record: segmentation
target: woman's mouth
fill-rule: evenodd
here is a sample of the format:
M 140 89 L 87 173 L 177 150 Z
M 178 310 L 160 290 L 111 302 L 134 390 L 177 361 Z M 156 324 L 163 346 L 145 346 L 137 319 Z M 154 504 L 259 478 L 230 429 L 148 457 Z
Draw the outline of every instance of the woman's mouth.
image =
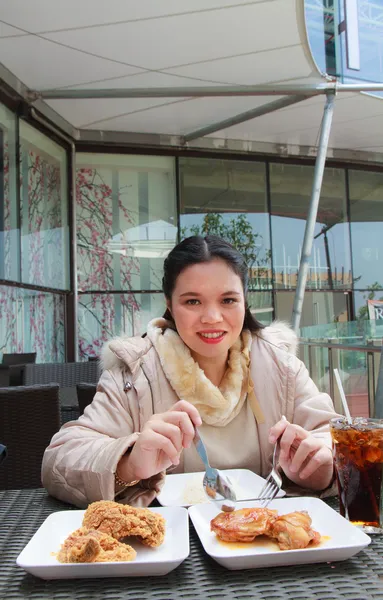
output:
M 203 342 L 210 344 L 216 344 L 223 340 L 224 336 L 225 338 L 226 332 L 224 331 L 207 331 L 205 332 L 198 332 L 198 335 Z

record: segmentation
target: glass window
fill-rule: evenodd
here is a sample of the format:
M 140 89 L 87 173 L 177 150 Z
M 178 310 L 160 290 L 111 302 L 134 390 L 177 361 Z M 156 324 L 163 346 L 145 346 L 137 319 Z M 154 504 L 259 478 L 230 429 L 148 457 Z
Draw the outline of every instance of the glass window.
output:
M 377 82 L 383 82 L 383 50 L 382 46 L 383 26 L 382 15 L 383 5 L 382 0 L 359 0 L 355 2 L 356 15 L 352 9 L 348 12 L 346 3 L 338 0 L 339 4 L 339 11 L 338 22 L 348 21 L 350 36 L 347 40 L 346 27 L 339 36 L 340 46 L 339 72 L 343 77 L 343 81 L 357 80 Z M 354 58 L 350 65 L 350 57 Z
M 181 238 L 196 234 L 206 235 L 208 233 L 219 235 L 226 239 L 242 252 L 249 266 L 250 282 L 250 289 L 267 289 L 271 287 L 271 267 L 269 221 L 266 196 L 265 163 L 210 159 L 184 158 L 179 161 L 180 172 L 181 224 Z
M 83 359 L 89 356 L 99 356 L 103 344 L 114 336 L 123 334 L 128 336 L 141 335 L 146 331 L 146 327 L 149 321 L 156 317 L 160 317 L 165 311 L 165 303 L 163 294 L 159 293 L 153 294 L 114 294 L 97 293 L 93 294 L 80 294 L 78 312 L 79 344 L 79 358 Z
M 177 235 L 174 159 L 168 157 L 125 155 L 77 154 L 77 254 L 79 290 L 153 290 L 161 288 L 163 260 L 176 243 Z
M 26 123 L 21 120 L 20 126 L 21 231 L 21 265 L 23 282 L 58 289 L 69 289 L 69 247 L 67 169 L 67 153 L 63 148 Z
M 369 306 L 368 301 L 371 300 L 375 300 L 383 303 L 383 289 L 371 286 L 371 289 L 354 293 L 355 313 L 355 319 L 360 321 L 361 320 L 369 320 L 370 318 Z M 373 320 L 371 324 L 375 323 Z
M 309 44 L 312 55 L 320 71 L 332 75 L 337 75 L 336 64 L 337 40 L 338 40 L 337 29 L 339 21 L 337 15 L 337 0 L 326 2 L 322 0 L 305 0 L 305 21 Z
M 314 171 L 314 167 L 279 164 L 270 164 L 270 173 L 273 257 L 275 287 L 287 289 L 296 287 L 300 259 L 308 209 L 312 188 Z M 327 168 L 324 175 L 315 231 L 313 248 L 310 260 L 306 287 L 313 289 L 351 288 L 352 284 L 349 231 L 347 217 L 344 170 Z
M 378 172 L 349 170 L 350 211 L 354 285 L 355 289 L 383 289 L 382 261 L 383 257 L 383 174 Z
M 249 292 L 248 294 L 247 301 L 250 309 L 255 318 L 263 324 L 268 325 L 272 322 L 274 313 L 272 293 L 271 291 L 260 291 L 256 292 Z
M 19 281 L 20 275 L 19 229 L 18 222 L 17 195 L 16 188 L 17 182 L 16 159 L 16 116 L 8 110 L 2 105 L 0 105 L 0 279 L 6 279 L 15 281 Z
M 314 325 L 318 325 L 330 323 L 348 321 L 349 319 L 347 294 L 340 292 L 306 292 L 304 298 L 300 327 L 302 328 Z M 292 314 L 295 295 L 295 292 L 287 292 L 281 291 L 276 293 L 276 317 L 287 322 L 291 321 Z M 314 338 L 314 333 L 309 336 Z
M 8 353 L 37 352 L 36 362 L 63 362 L 65 358 L 65 296 L 9 286 L 0 286 L 0 353 Z

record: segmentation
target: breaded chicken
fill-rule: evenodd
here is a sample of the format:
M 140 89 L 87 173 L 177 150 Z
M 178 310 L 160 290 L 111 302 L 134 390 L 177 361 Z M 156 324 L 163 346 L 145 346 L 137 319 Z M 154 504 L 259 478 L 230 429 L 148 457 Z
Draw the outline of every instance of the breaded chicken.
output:
M 279 545 L 282 550 L 300 549 L 305 548 L 311 543 L 315 544 L 319 543 L 321 536 L 319 533 L 311 528 L 312 519 L 306 511 L 298 511 L 280 516 L 273 522 L 269 535 L 277 539 Z
M 211 522 L 211 530 L 215 532 L 218 538 L 224 541 L 231 542 L 252 542 L 257 536 L 267 534 L 272 524 L 277 517 L 277 511 L 264 508 L 245 508 L 229 512 L 220 512 Z
M 83 527 L 90 529 L 96 529 L 109 535 L 118 540 L 126 537 L 133 536 L 138 537 L 143 544 L 152 547 L 156 547 L 162 544 L 165 534 L 165 520 L 161 515 L 144 508 L 137 508 L 111 501 L 98 501 L 89 505 L 83 517 Z
M 82 527 L 69 535 L 62 545 L 57 557 L 58 561 L 62 563 L 87 563 L 94 562 L 131 561 L 135 559 L 136 555 L 136 551 L 129 545 L 119 542 L 114 538 L 100 531 L 92 529 L 87 529 Z

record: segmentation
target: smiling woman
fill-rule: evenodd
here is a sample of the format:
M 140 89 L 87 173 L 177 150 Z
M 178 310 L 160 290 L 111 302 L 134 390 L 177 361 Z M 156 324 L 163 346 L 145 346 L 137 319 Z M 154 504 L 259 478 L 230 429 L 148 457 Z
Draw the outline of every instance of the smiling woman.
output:
M 327 421 L 335 415 L 331 399 L 317 390 L 302 362 L 295 356 L 297 341 L 295 334 L 282 322 L 266 328 L 256 321 L 247 305 L 248 269 L 243 256 L 225 240 L 215 236 L 194 236 L 184 240 L 170 252 L 164 263 L 163 287 L 167 308 L 163 317 L 151 320 L 144 337 L 118 338 L 106 344 L 103 354 L 103 372 L 93 401 L 78 420 L 67 424 L 54 437 L 44 456 L 43 467 L 43 483 L 51 494 L 81 506 L 96 500 L 114 500 L 141 506 L 149 504 L 161 489 L 167 470 L 174 472 L 197 472 L 204 468 L 192 442 L 196 426 L 200 428 L 212 466 L 223 469 L 246 468 L 264 476 L 269 472 L 273 442 L 281 437 L 281 466 L 287 478 L 296 484 L 318 491 L 324 490 L 332 481 L 333 465 Z
M 225 261 L 221 259 L 215 259 L 210 262 L 189 266 L 179 275 L 171 299 L 167 300 L 169 314 L 173 317 L 179 335 L 190 350 L 193 357 L 208 377 L 215 385 L 219 385 L 226 370 L 226 366 L 229 350 L 240 336 L 243 326 L 245 310 L 244 290 L 239 276 L 235 274 Z

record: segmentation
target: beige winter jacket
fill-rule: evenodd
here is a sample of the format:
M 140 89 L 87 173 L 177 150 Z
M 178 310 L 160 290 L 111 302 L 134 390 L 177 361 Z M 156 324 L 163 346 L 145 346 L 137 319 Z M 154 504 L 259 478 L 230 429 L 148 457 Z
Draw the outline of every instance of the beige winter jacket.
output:
M 97 500 L 115 498 L 114 474 L 120 458 L 135 442 L 145 423 L 152 414 L 168 411 L 179 399 L 164 374 L 158 355 L 149 338 L 115 338 L 104 348 L 103 361 L 104 370 L 98 384 L 95 398 L 78 420 L 66 423 L 54 437 L 45 452 L 42 468 L 42 482 L 50 494 L 80 507 Z M 335 414 L 330 396 L 319 392 L 303 363 L 296 356 L 297 338 L 290 328 L 282 323 L 276 322 L 254 335 L 251 350 L 251 371 L 255 394 L 264 416 L 264 422 L 258 424 L 249 402 L 245 402 L 239 414 L 223 428 L 202 424 L 201 431 L 208 451 L 211 464 L 218 468 L 247 468 L 265 477 L 270 470 L 272 447 L 268 441 L 268 431 L 284 414 L 290 422 L 298 424 L 330 445 L 328 422 Z M 149 505 L 161 488 L 165 475 L 161 473 L 156 476 L 118 494 L 117 500 L 139 506 Z M 193 472 L 203 470 L 202 463 L 193 446 L 183 451 L 180 464 L 172 472 Z

